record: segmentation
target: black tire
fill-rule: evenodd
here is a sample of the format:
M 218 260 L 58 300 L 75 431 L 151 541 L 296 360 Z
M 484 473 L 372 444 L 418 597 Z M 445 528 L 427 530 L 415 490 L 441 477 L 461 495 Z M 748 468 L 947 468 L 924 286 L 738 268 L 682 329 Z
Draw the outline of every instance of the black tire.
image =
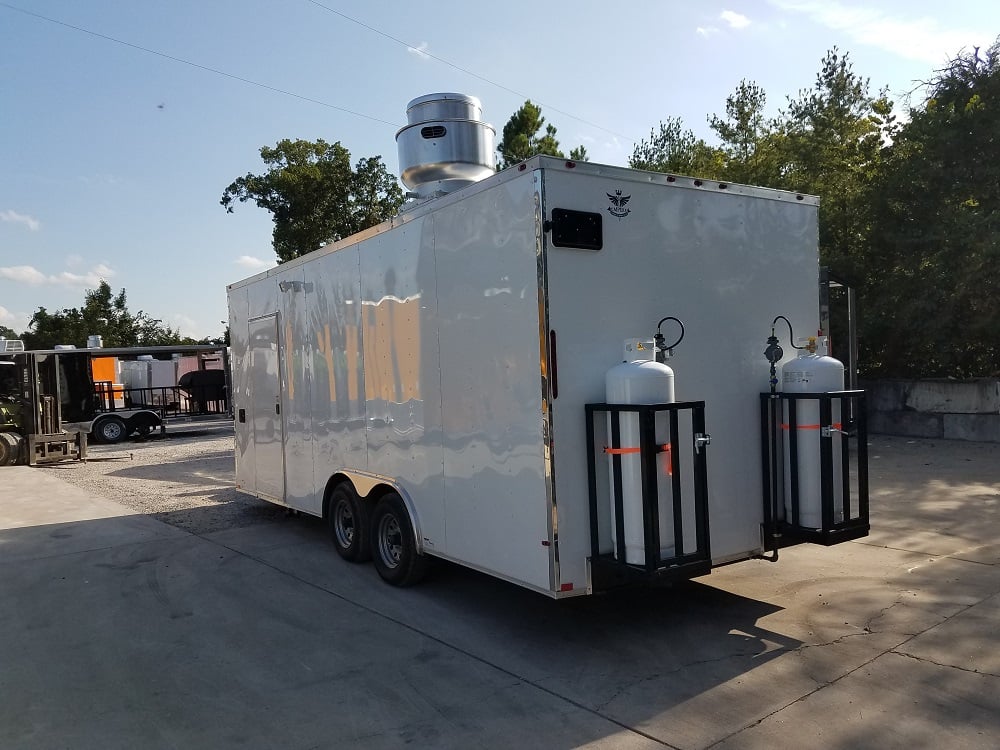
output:
M 127 435 L 127 429 L 125 423 L 121 418 L 115 416 L 101 419 L 91 433 L 96 441 L 105 444 L 114 444 L 122 441 Z
M 18 463 L 20 455 L 21 441 L 21 437 L 15 433 L 7 432 L 0 432 L 0 466 L 10 465 L 14 465 Z
M 382 497 L 375 509 L 371 519 L 371 540 L 372 556 L 375 567 L 382 579 L 395 586 L 403 587 L 412 585 L 420 581 L 426 573 L 429 562 L 428 558 L 418 554 L 412 525 L 404 504 L 398 494 L 390 492 Z
M 332 539 L 337 552 L 343 559 L 353 562 L 363 562 L 371 559 L 369 506 L 356 493 L 349 483 L 344 482 L 335 487 L 331 494 L 327 517 Z

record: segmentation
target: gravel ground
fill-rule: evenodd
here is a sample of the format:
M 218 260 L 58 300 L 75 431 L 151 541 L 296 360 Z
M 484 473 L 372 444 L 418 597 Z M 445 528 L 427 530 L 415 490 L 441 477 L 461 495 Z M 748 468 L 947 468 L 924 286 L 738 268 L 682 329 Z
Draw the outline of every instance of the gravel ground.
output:
M 234 488 L 234 439 L 232 421 L 203 421 L 168 425 L 166 436 L 155 435 L 145 440 L 128 441 L 115 445 L 89 445 L 87 462 L 66 461 L 39 468 L 86 490 L 196 534 L 202 534 L 227 528 L 246 526 L 282 518 L 288 513 L 285 509 L 239 492 Z

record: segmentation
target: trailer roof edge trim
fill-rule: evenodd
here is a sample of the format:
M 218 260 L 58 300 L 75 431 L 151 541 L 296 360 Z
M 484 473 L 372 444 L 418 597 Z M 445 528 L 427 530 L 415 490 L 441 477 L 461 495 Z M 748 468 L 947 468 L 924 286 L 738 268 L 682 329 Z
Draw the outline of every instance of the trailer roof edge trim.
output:
M 727 182 L 667 173 L 644 171 L 630 168 L 538 155 L 458 190 L 438 197 L 426 199 L 381 223 L 266 270 L 227 285 L 227 290 L 234 290 L 256 281 L 288 272 L 308 261 L 353 245 L 420 217 L 428 212 L 475 193 L 517 178 L 526 173 L 542 169 L 567 171 L 625 181 L 662 185 L 666 187 L 745 196 L 790 203 L 818 206 L 821 200 L 817 196 L 778 189 Z

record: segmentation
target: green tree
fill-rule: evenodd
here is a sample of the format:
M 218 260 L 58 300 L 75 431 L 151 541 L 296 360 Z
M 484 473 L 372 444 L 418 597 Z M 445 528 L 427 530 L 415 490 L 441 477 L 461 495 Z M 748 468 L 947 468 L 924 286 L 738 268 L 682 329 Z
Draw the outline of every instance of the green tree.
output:
M 761 185 L 820 196 L 819 237 L 821 262 L 862 288 L 862 302 L 868 310 L 865 283 L 872 274 L 871 254 L 874 217 L 873 197 L 879 183 L 886 151 L 896 130 L 891 104 L 883 92 L 871 94 L 868 81 L 855 73 L 849 57 L 834 49 L 825 55 L 813 86 L 788 99 L 786 108 L 770 121 L 765 118 L 766 94 L 757 84 L 743 80 L 726 100 L 725 115 L 711 115 L 707 122 L 719 139 L 719 147 L 710 146 L 674 117 L 660 123 L 659 132 L 652 132 L 649 140 L 637 145 L 629 163 L 634 168 L 694 175 L 712 179 Z M 834 342 L 843 338 L 834 330 Z
M 709 125 L 721 142 L 722 171 L 720 177 L 729 181 L 755 185 L 773 186 L 779 179 L 781 171 L 775 155 L 775 144 L 770 125 L 765 118 L 766 93 L 757 83 L 741 80 L 735 92 L 726 99 L 725 118 L 713 115 L 708 118 Z
M 723 153 L 718 149 L 712 148 L 703 140 L 695 136 L 692 130 L 684 128 L 681 118 L 673 117 L 660 122 L 658 130 L 652 130 L 649 139 L 636 144 L 628 165 L 634 169 L 713 178 L 720 174 L 723 167 Z
M 18 334 L 12 329 L 8 327 L 0 325 L 0 338 L 5 339 L 19 339 Z
M 22 336 L 27 349 L 49 349 L 62 344 L 85 347 L 89 335 L 101 335 L 105 347 L 157 346 L 191 342 L 181 338 L 178 332 L 142 311 L 133 315 L 128 309 L 125 289 L 114 295 L 109 284 L 103 279 L 96 290 L 86 290 L 84 303 L 81 308 L 70 308 L 50 313 L 43 307 L 39 307 L 32 317 L 28 330 Z
M 351 169 L 350 152 L 338 142 L 330 144 L 321 139 L 313 141 L 283 139 L 273 147 L 262 147 L 259 153 L 268 170 L 259 176 L 251 173 L 237 179 L 225 189 L 220 202 L 229 212 L 233 212 L 235 201 L 244 202 L 251 200 L 271 213 L 274 222 L 273 246 L 279 262 L 284 262 L 387 220 L 396 214 L 404 199 L 397 181 L 386 169 L 379 156 L 359 159 L 355 169 Z
M 230 336 L 229 327 L 227 326 L 222 336 L 211 336 L 200 339 L 195 342 L 199 345 L 230 346 Z
M 557 128 L 551 124 L 547 124 L 539 106 L 527 100 L 511 117 L 503 128 L 502 139 L 497 148 L 500 158 L 497 165 L 499 171 L 539 154 L 564 158 L 564 154 L 559 148 L 559 142 L 556 138 Z M 588 161 L 586 148 L 581 145 L 571 151 L 570 158 L 576 161 Z
M 557 131 L 552 124 L 546 124 L 540 107 L 532 103 L 529 99 L 514 113 L 505 125 L 502 132 L 502 140 L 496 148 L 501 157 L 498 163 L 498 170 L 507 168 L 532 156 L 540 154 L 563 157 L 563 152 L 559 150 L 559 143 L 555 136 Z
M 983 376 L 1000 374 L 1000 344 L 996 332 L 1000 326 L 1000 166 L 996 157 L 1000 146 L 1000 38 L 986 52 L 976 49 L 958 54 L 927 83 L 927 99 L 910 111 L 909 122 L 897 128 L 876 201 L 878 213 L 869 279 L 871 294 L 867 304 L 875 311 L 866 348 L 877 373 L 898 376 Z
M 873 261 L 873 228 L 877 217 L 874 203 L 879 187 L 883 166 L 895 127 L 893 108 L 884 91 L 872 94 L 869 81 L 855 73 L 849 55 L 834 48 L 826 53 L 812 89 L 801 90 L 796 98 L 789 97 L 787 107 L 772 124 L 766 147 L 772 150 L 765 157 L 773 162 L 777 172 L 772 186 L 820 196 L 819 241 L 821 263 L 848 279 L 858 288 L 860 306 L 865 311 L 859 326 L 862 346 L 869 342 L 879 307 L 871 281 L 878 272 Z M 861 367 L 864 374 L 872 374 L 870 353 L 863 349 Z M 834 328 L 833 342 L 844 341 L 844 332 Z

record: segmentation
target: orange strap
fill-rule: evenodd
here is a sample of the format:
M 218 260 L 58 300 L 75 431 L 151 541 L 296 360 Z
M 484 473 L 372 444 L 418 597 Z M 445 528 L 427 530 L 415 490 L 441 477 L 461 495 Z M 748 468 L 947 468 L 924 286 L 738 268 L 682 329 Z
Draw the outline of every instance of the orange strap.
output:
M 604 454 L 613 455 L 623 455 L 640 453 L 641 449 L 637 447 L 617 448 L 603 447 Z M 667 476 L 672 476 L 672 467 L 671 454 L 672 448 L 671 444 L 665 444 L 657 447 L 665 454 L 665 468 Z

